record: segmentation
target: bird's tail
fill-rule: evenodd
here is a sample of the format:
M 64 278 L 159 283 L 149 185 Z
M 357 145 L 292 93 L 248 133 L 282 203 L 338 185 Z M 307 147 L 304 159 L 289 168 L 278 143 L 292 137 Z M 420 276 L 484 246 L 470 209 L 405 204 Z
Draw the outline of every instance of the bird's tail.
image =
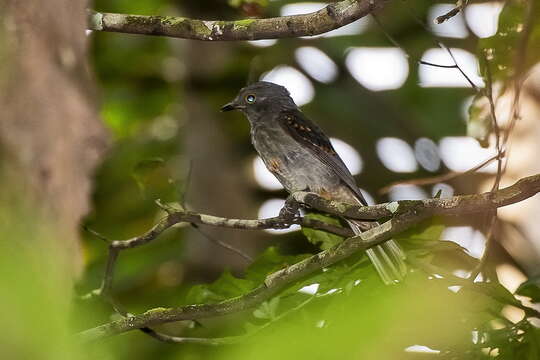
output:
M 405 254 L 399 245 L 393 240 L 389 240 L 381 244 L 366 250 L 366 254 L 374 266 L 383 281 L 386 285 L 393 284 L 402 281 L 407 272 L 407 268 L 404 260 L 406 258 Z M 354 233 L 358 235 L 362 232 L 358 221 L 351 220 L 347 220 Z

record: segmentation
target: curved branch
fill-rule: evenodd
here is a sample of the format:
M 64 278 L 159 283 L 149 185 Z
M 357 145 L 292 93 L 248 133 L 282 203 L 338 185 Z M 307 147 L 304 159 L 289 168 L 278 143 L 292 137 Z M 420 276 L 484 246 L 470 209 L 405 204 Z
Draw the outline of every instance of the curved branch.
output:
M 344 237 L 349 237 L 355 235 L 350 229 L 304 217 L 296 217 L 280 216 L 272 218 L 248 220 L 246 219 L 232 219 L 197 213 L 174 208 L 163 204 L 158 200 L 156 204 L 168 214 L 155 224 L 152 228 L 142 235 L 125 240 L 115 240 L 109 242 L 108 251 L 108 257 L 104 277 L 100 288 L 82 297 L 102 296 L 109 301 L 112 301 L 111 293 L 113 278 L 118 257 L 121 251 L 141 246 L 153 241 L 168 229 L 178 224 L 187 223 L 194 225 L 203 225 L 248 230 L 279 229 L 286 229 L 293 225 L 298 225 L 309 228 L 329 232 Z M 104 236 L 94 231 L 90 231 L 104 241 L 109 241 Z
M 299 192 L 292 195 L 297 201 L 327 213 L 354 219 L 367 220 L 374 220 L 391 217 L 410 212 L 432 216 L 436 215 L 445 216 L 454 216 L 463 214 L 483 212 L 516 203 L 535 195 L 540 191 L 540 174 L 521 179 L 514 184 L 506 188 L 492 192 L 487 192 L 482 194 L 464 195 L 441 199 L 407 200 L 398 201 L 370 206 L 357 206 L 324 199 L 312 193 Z
M 234 21 L 207 21 L 182 17 L 162 16 L 147 16 L 97 12 L 90 11 L 88 21 L 88 29 L 92 30 L 135 34 L 154 35 L 198 40 L 213 41 L 255 40 L 307 36 L 322 34 L 346 25 L 367 15 L 373 11 L 382 7 L 387 0 L 344 0 L 329 5 L 318 11 L 307 14 L 259 19 L 250 19 Z
M 510 187 L 493 192 L 476 195 L 457 196 L 447 199 L 431 199 L 415 201 L 403 201 L 366 207 L 351 206 L 321 199 L 310 193 L 299 193 L 294 195 L 297 199 L 321 210 L 348 217 L 365 219 L 365 216 L 378 217 L 394 216 L 392 219 L 357 236 L 349 238 L 335 246 L 267 276 L 265 282 L 245 295 L 214 304 L 191 305 L 178 308 L 157 308 L 138 315 L 117 320 L 82 332 L 78 336 L 85 341 L 95 340 L 108 336 L 163 323 L 212 317 L 239 312 L 256 306 L 293 283 L 325 267 L 329 266 L 354 254 L 379 244 L 387 240 L 413 225 L 433 215 L 458 215 L 481 212 L 521 201 L 540 192 L 540 174 L 522 179 Z M 149 239 L 147 235 L 137 239 Z
M 216 304 L 208 304 L 190 305 L 179 308 L 157 308 L 149 310 L 139 315 L 124 318 L 82 332 L 78 336 L 84 341 L 90 341 L 136 329 L 148 327 L 164 323 L 185 320 L 199 319 L 219 316 L 238 312 L 252 308 L 279 292 L 287 286 L 320 269 L 331 265 L 357 252 L 374 246 L 388 239 L 414 223 L 421 220 L 419 217 L 402 215 L 370 230 L 357 237 L 349 238 L 336 246 L 276 272 L 267 276 L 265 282 L 245 295 L 227 300 Z

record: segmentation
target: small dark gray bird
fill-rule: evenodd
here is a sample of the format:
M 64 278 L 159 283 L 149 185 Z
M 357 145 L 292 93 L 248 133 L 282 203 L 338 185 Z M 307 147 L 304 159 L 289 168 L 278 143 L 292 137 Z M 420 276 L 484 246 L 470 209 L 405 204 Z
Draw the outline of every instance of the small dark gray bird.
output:
M 288 192 L 307 191 L 313 192 L 324 198 L 354 204 L 368 205 L 348 169 L 331 144 L 329 139 L 318 126 L 304 115 L 295 104 L 286 88 L 273 83 L 260 81 L 243 88 L 234 100 L 222 107 L 222 111 L 241 110 L 250 122 L 252 143 L 268 169 L 281 183 Z M 406 273 L 405 254 L 394 241 L 390 240 L 383 244 L 367 250 L 367 254 L 385 284 L 391 284 L 402 280 Z M 358 221 L 346 220 L 353 231 L 357 234 L 362 233 Z

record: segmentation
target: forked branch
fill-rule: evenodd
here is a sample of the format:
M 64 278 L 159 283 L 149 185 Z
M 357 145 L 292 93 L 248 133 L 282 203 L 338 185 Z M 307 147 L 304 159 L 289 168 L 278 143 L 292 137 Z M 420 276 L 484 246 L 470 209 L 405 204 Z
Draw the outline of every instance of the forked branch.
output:
M 402 201 L 364 207 L 355 206 L 322 199 L 311 193 L 294 193 L 295 199 L 304 205 L 339 216 L 358 219 L 373 219 L 392 218 L 358 236 L 348 238 L 337 245 L 269 275 L 263 284 L 244 295 L 215 304 L 192 305 L 176 308 L 156 308 L 137 315 L 114 321 L 80 333 L 79 337 L 86 341 L 94 340 L 132 330 L 175 321 L 201 319 L 239 312 L 256 306 L 292 284 L 315 272 L 338 262 L 354 254 L 384 242 L 410 227 L 433 215 L 451 216 L 482 212 L 522 201 L 540 192 L 540 174 L 518 180 L 514 185 L 497 191 L 474 195 L 455 196 L 447 199 L 431 199 L 411 201 Z M 111 247 L 115 262 L 118 251 L 148 243 L 169 227 L 181 221 L 203 223 L 209 225 L 242 229 L 257 229 L 264 228 L 273 222 L 278 229 L 287 226 L 275 218 L 267 220 L 235 220 L 211 217 L 194 213 L 172 212 L 145 235 L 128 240 L 112 242 Z M 110 290 L 110 282 L 105 290 Z

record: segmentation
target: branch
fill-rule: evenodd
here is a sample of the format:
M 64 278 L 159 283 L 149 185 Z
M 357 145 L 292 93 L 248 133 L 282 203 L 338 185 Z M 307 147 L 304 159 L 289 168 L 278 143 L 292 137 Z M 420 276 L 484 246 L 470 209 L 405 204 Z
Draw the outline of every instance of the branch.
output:
M 445 174 L 438 175 L 430 177 L 420 178 L 413 179 L 393 182 L 379 190 L 379 193 L 383 195 L 388 193 L 392 187 L 400 185 L 428 185 L 445 182 L 464 175 L 468 175 L 476 172 L 480 169 L 488 165 L 493 161 L 498 159 L 504 157 L 504 152 L 500 153 L 502 154 L 497 154 L 490 158 L 489 158 L 478 165 L 466 171 L 462 172 L 458 172 L 452 171 Z
M 251 220 L 241 219 L 232 219 L 197 213 L 174 208 L 163 204 L 158 200 L 157 205 L 168 214 L 144 234 L 125 240 L 109 241 L 108 256 L 104 277 L 100 289 L 93 291 L 84 297 L 89 297 L 99 295 L 104 297 L 107 301 L 112 302 L 111 292 L 113 280 L 113 276 L 120 251 L 137 247 L 144 245 L 154 240 L 165 231 L 175 225 L 182 223 L 188 223 L 194 225 L 201 225 L 248 230 L 281 229 L 286 229 L 293 225 L 300 225 L 300 226 L 333 233 L 343 237 L 349 237 L 355 234 L 349 229 L 308 218 L 294 217 L 288 217 L 287 214 L 272 218 Z M 92 233 L 102 239 L 108 240 L 101 235 L 93 231 Z
M 164 36 L 188 39 L 211 41 L 231 41 L 285 38 L 316 35 L 328 32 L 357 20 L 382 7 L 387 0 L 344 0 L 329 5 L 318 11 L 307 14 L 260 19 L 249 19 L 234 21 L 209 21 L 193 19 L 183 17 L 161 16 L 147 16 L 97 12 L 89 10 L 88 23 L 88 29 L 92 30 L 136 34 Z
M 356 253 L 378 245 L 410 227 L 433 215 L 458 215 L 482 212 L 521 201 L 540 192 L 540 173 L 520 180 L 513 185 L 504 189 L 483 194 L 458 196 L 448 199 L 432 199 L 413 201 L 402 201 L 366 207 L 353 206 L 322 199 L 311 193 L 297 193 L 293 196 L 300 202 L 333 214 L 358 219 L 392 217 L 392 219 L 357 236 L 349 238 L 335 246 L 267 276 L 265 282 L 245 295 L 214 304 L 190 305 L 178 308 L 156 308 L 137 315 L 118 320 L 84 331 L 78 335 L 83 341 L 90 341 L 132 330 L 175 321 L 199 319 L 219 316 L 239 312 L 256 306 L 295 282 L 321 269 L 332 265 Z M 219 226 L 250 229 L 259 228 L 268 220 L 233 220 L 190 214 L 189 218 L 194 221 L 209 223 Z M 150 241 L 151 237 L 163 231 L 165 226 L 171 223 L 171 218 L 178 219 L 181 215 L 173 212 L 149 232 L 141 237 L 112 243 L 123 244 L 128 248 Z
M 437 17 L 434 21 L 436 24 L 440 24 L 446 21 L 455 16 L 459 13 L 464 9 L 468 2 L 468 0 L 458 0 L 456 4 L 456 6 L 446 13 L 442 15 Z
M 378 245 L 416 222 L 420 221 L 420 217 L 402 215 L 370 230 L 357 237 L 349 238 L 336 246 L 276 272 L 267 276 L 265 282 L 245 295 L 227 300 L 216 304 L 208 304 L 190 305 L 179 308 L 158 308 L 149 310 L 142 314 L 114 321 L 80 333 L 79 337 L 84 341 L 90 341 L 132 330 L 175 321 L 201 319 L 234 313 L 252 308 L 279 292 L 287 286 L 320 269 L 331 265 L 359 251 Z
M 327 213 L 353 219 L 368 220 L 374 220 L 391 217 L 412 212 L 419 214 L 446 216 L 453 216 L 471 213 L 483 212 L 519 202 L 540 192 L 540 174 L 521 179 L 511 186 L 494 192 L 488 192 L 481 194 L 455 196 L 450 198 L 440 199 L 405 200 L 370 206 L 356 206 L 323 199 L 312 193 L 300 192 L 294 194 L 295 200 Z

